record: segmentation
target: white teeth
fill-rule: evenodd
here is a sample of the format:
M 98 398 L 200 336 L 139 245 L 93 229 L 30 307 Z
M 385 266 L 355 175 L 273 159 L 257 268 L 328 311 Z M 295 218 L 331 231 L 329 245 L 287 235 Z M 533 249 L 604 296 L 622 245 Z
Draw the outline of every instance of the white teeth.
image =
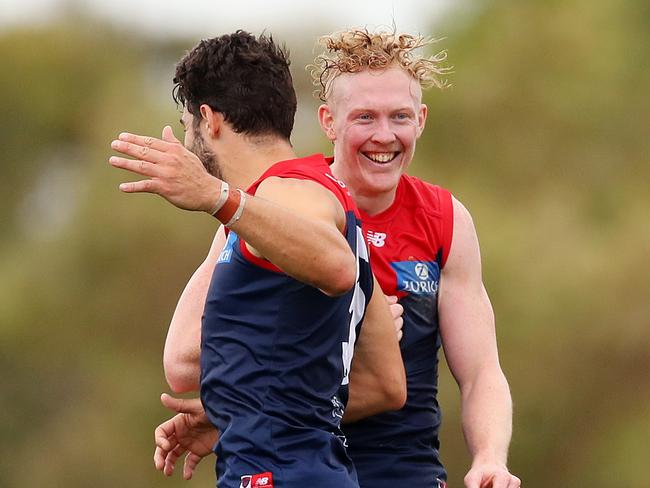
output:
M 395 152 L 391 152 L 389 153 L 364 153 L 364 155 L 375 162 L 384 163 L 388 162 L 395 158 L 396 154 Z

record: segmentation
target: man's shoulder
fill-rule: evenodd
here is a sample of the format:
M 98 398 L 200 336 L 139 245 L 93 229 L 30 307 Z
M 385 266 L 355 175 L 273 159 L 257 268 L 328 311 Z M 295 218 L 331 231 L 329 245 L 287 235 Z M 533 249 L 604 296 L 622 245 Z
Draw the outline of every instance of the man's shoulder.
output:
M 436 214 L 444 210 L 449 206 L 448 204 L 451 200 L 451 192 L 443 187 L 425 181 L 420 178 L 406 174 L 403 174 L 400 181 L 402 196 L 401 201 L 408 206 L 416 206 L 432 210 Z
M 262 175 L 262 180 L 272 176 L 287 177 L 292 177 L 309 179 L 327 174 L 331 174 L 328 164 L 322 154 L 315 154 L 310 156 L 281 161 L 274 164 Z

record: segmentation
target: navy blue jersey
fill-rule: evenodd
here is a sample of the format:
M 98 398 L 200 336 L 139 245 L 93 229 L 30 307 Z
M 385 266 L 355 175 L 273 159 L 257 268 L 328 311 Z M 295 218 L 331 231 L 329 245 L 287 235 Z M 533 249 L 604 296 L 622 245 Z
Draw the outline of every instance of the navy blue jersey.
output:
M 440 275 L 450 249 L 453 223 L 453 210 L 451 196 L 448 191 L 404 174 L 398 186 L 394 203 L 382 213 L 372 216 L 361 213 L 374 273 L 385 294 L 398 296 L 404 308 L 403 336 L 400 345 L 407 378 L 407 402 L 401 410 L 379 414 L 343 427 L 349 442 L 348 451 L 356 466 L 361 488 L 392 488 L 399 486 L 436 488 L 446 480 L 446 473 L 439 457 L 438 431 L 441 417 L 437 396 L 437 354 L 441 344 L 438 322 L 437 303 Z
M 291 278 L 267 261 L 254 257 L 235 233 L 229 232 L 227 243 L 219 256 L 207 297 L 202 324 L 201 355 L 201 398 L 209 418 L 222 434 L 216 447 L 218 488 L 358 487 L 356 473 L 345 448 L 345 440 L 339 427 L 345 406 L 337 393 L 341 385 L 347 382 L 353 348 L 366 307 L 372 293 L 372 280 L 366 247 L 356 209 L 344 187 L 332 177 L 323 156 L 281 162 L 273 166 L 247 192 L 254 193 L 260 182 L 270 176 L 309 179 L 320 183 L 335 194 L 346 211 L 346 238 L 357 259 L 357 283 L 348 293 L 337 297 L 329 297 L 317 289 Z

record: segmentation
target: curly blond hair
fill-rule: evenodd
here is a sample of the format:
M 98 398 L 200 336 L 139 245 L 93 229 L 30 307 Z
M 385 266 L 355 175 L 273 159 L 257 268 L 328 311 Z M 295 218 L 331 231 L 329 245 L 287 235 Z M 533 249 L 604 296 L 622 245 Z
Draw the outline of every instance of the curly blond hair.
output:
M 440 40 L 420 35 L 400 34 L 394 32 L 381 31 L 373 33 L 366 28 L 354 28 L 321 37 L 318 43 L 325 48 L 325 52 L 317 56 L 314 63 L 307 67 L 311 72 L 314 85 L 318 87 L 316 93 L 323 102 L 328 97 L 332 81 L 342 73 L 356 73 L 365 69 L 382 70 L 394 64 L 403 68 L 419 82 L 422 88 L 437 87 L 441 89 L 450 85 L 443 77 L 453 69 L 442 64 L 447 59 L 447 51 L 443 50 L 432 56 L 425 56 L 413 52 Z

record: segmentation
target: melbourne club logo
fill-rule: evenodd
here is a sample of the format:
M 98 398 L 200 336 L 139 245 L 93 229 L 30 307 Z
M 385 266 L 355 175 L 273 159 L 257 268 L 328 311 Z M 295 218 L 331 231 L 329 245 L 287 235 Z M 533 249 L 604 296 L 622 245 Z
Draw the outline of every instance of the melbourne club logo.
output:
M 368 230 L 366 234 L 367 241 L 371 244 L 376 247 L 383 247 L 385 244 L 385 240 L 388 234 L 379 232 L 375 232 Z

